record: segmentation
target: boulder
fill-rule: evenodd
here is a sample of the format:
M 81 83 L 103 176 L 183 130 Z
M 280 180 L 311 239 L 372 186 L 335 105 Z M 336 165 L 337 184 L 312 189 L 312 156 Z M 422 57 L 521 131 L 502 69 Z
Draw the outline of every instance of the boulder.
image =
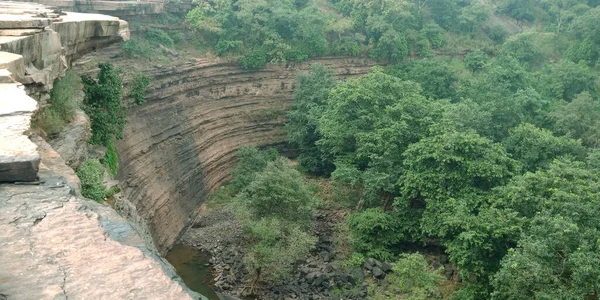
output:
M 385 277 L 385 273 L 378 267 L 373 267 L 372 272 L 373 276 L 378 279 L 381 279 Z

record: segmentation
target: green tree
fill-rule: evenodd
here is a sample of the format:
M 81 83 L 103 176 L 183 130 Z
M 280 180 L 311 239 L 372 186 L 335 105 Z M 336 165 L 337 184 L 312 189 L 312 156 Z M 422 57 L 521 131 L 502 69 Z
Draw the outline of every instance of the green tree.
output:
M 122 100 L 122 83 L 120 75 L 120 70 L 116 69 L 110 64 L 106 63 L 99 64 L 100 71 L 95 80 L 88 75 L 81 76 L 85 94 L 83 101 L 83 109 L 90 118 L 92 133 L 91 144 L 98 144 L 107 145 L 114 139 L 121 139 L 126 121 L 126 109 Z
M 472 1 L 471 4 L 464 8 L 461 13 L 459 19 L 459 23 L 460 29 L 464 32 L 474 32 L 480 29 L 487 20 L 490 14 L 491 9 L 488 5 L 481 1 Z
M 474 73 L 478 71 L 481 71 L 485 66 L 488 60 L 488 56 L 482 51 L 478 49 L 466 55 L 464 61 L 465 67 L 469 70 Z
M 529 22 L 535 19 L 534 12 L 533 14 L 534 9 L 533 0 L 501 0 L 499 6 L 499 10 L 520 21 L 525 21 Z
M 396 263 L 394 263 L 392 267 L 393 273 L 388 279 L 390 280 L 393 286 L 398 287 L 400 291 L 401 299 L 420 300 L 429 299 L 431 294 L 438 290 L 438 286 L 443 277 L 430 268 L 424 256 L 418 253 L 414 253 L 412 254 L 402 254 Z M 391 299 L 396 299 L 395 297 Z
M 317 148 L 316 143 L 321 137 L 317 129 L 322 114 L 326 106 L 328 96 L 330 91 L 336 84 L 333 78 L 333 71 L 323 65 L 315 64 L 311 66 L 310 74 L 299 74 L 294 96 L 294 104 L 288 114 L 288 120 L 285 126 L 288 133 L 288 137 L 289 141 L 296 145 L 300 153 L 298 161 L 303 168 L 310 172 L 321 175 L 326 175 L 332 172 L 333 166 L 331 159 L 326 157 L 324 153 Z
M 271 283 L 281 281 L 289 276 L 296 261 L 308 255 L 311 247 L 316 243 L 316 239 L 308 231 L 312 222 L 312 215 L 317 203 L 310 190 L 304 182 L 300 173 L 290 167 L 288 159 L 280 158 L 267 163 L 263 170 L 257 173 L 252 180 L 235 198 L 236 213 L 237 219 L 241 222 L 246 234 L 245 238 L 248 244 L 245 259 L 246 266 L 252 278 L 250 293 L 255 294 L 257 286 L 262 282 Z
M 141 105 L 146 101 L 145 96 L 145 92 L 147 88 L 150 84 L 150 77 L 145 73 L 136 73 L 133 78 L 128 96 L 129 97 L 133 98 L 136 105 Z
M 256 174 L 255 178 L 237 195 L 237 201 L 241 202 L 253 219 L 274 218 L 301 225 L 306 226 L 310 225 L 312 218 L 312 213 L 316 206 L 316 200 L 307 186 L 303 181 L 300 173 L 289 166 L 289 161 L 283 158 L 280 158 L 268 163 L 262 171 Z
M 516 164 L 500 145 L 471 132 L 454 132 L 450 131 L 422 139 L 418 142 L 410 145 L 404 154 L 404 165 L 405 171 L 399 181 L 402 197 L 396 199 L 396 205 L 404 206 L 406 202 L 415 201 L 422 201 L 426 205 L 421 222 L 421 227 L 423 231 L 431 235 L 441 237 L 452 237 L 451 227 L 445 224 L 445 220 L 452 215 L 453 199 L 470 198 L 476 200 L 477 196 L 496 187 L 504 184 L 515 174 Z
M 561 60 L 560 62 L 548 65 L 543 72 L 539 80 L 539 89 L 545 96 L 557 99 L 562 99 L 568 101 L 573 100 L 577 94 L 584 92 L 592 92 L 594 84 L 594 76 L 587 66 L 573 63 L 573 62 L 566 60 Z
M 583 144 L 593 148 L 600 145 L 600 105 L 597 101 L 593 99 L 589 93 L 584 93 L 579 95 L 570 103 L 558 107 L 556 111 L 551 113 L 550 117 L 555 123 L 554 128 L 557 133 L 563 134 L 570 138 L 581 139 Z
M 393 214 L 382 210 L 381 208 L 372 208 L 364 211 L 355 213 L 348 216 L 347 220 L 349 229 L 351 234 L 351 241 L 354 250 L 364 254 L 368 257 L 373 257 L 385 260 L 390 260 L 393 256 L 389 250 L 390 246 L 396 245 L 401 241 L 405 239 L 401 231 L 401 225 Z
M 268 163 L 275 160 L 280 155 L 276 150 L 272 149 L 265 151 L 261 151 L 254 147 L 242 147 L 237 152 L 237 167 L 232 172 L 233 178 L 229 183 L 233 193 L 236 194 L 246 187 L 255 179 L 256 175 L 266 167 Z
M 525 123 L 509 131 L 510 135 L 504 142 L 507 152 L 511 154 L 513 158 L 521 162 L 524 172 L 533 172 L 546 167 L 557 157 L 565 155 L 570 155 L 582 159 L 585 155 L 585 150 L 580 141 L 574 140 L 564 137 L 556 137 L 548 130 L 538 128 L 530 124 Z

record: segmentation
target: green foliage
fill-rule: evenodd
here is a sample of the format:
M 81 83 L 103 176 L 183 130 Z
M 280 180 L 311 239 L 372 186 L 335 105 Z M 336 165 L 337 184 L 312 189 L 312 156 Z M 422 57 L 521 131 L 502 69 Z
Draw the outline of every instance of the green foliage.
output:
M 174 43 L 173 39 L 167 33 L 160 29 L 156 28 L 152 28 L 145 32 L 145 39 L 154 44 L 162 45 L 166 47 L 171 47 L 175 44 Z
M 150 84 L 150 77 L 145 73 L 140 72 L 135 74 L 131 83 L 131 87 L 129 92 L 127 96 L 133 98 L 135 104 L 140 105 L 144 103 L 146 99 L 145 98 L 145 92 L 147 88 Z
M 251 276 L 255 278 L 255 282 L 259 280 L 264 282 L 271 283 L 278 282 L 291 276 L 292 267 L 297 260 L 307 256 L 311 247 L 317 242 L 317 239 L 304 231 L 297 226 L 291 225 L 286 225 L 281 219 L 264 218 L 259 220 L 247 222 L 244 226 L 245 232 L 250 242 L 250 245 L 246 253 L 245 262 Z
M 115 69 L 110 63 L 99 64 L 100 72 L 95 80 L 88 75 L 81 76 L 84 87 L 85 96 L 83 102 L 83 109 L 90 118 L 92 133 L 91 144 L 96 144 L 109 145 L 113 139 L 121 139 L 123 136 L 123 131 L 126 121 L 126 110 L 122 100 L 122 84 L 120 76 L 120 70 Z
M 581 299 L 598 293 L 598 271 L 596 267 L 599 261 L 598 232 L 600 225 L 595 216 L 599 202 L 600 187 L 597 173 L 586 169 L 585 164 L 566 159 L 554 161 L 548 171 L 540 171 L 534 174 L 529 173 L 520 178 L 516 178 L 503 192 L 504 197 L 503 206 L 511 208 L 530 219 L 528 229 L 522 234 L 516 247 L 511 249 L 502 262 L 502 267 L 493 279 L 494 292 L 492 299 L 526 299 L 535 298 L 550 299 L 558 295 L 566 299 Z
M 567 60 L 561 60 L 560 62 L 553 64 L 547 66 L 540 77 L 540 89 L 545 96 L 570 101 L 574 99 L 576 95 L 585 92 L 592 92 L 594 84 L 594 76 L 587 66 L 583 65 L 579 65 Z
M 385 212 L 380 208 L 372 208 L 361 212 L 352 214 L 348 216 L 347 220 L 351 235 L 351 239 L 354 249 L 368 257 L 373 257 L 384 260 L 390 260 L 393 256 L 389 249 L 389 247 L 398 243 L 403 239 L 400 226 L 396 219 L 391 213 Z
M 302 61 L 310 57 L 327 53 L 328 47 L 325 37 L 325 18 L 318 10 L 312 1 L 298 5 L 288 1 L 265 0 L 261 1 L 237 1 L 227 0 L 223 1 L 211 0 L 209 1 L 198 1 L 198 6 L 188 13 L 186 19 L 191 28 L 213 42 L 219 55 L 234 54 L 242 54 L 241 64 L 245 68 L 259 68 L 268 62 L 281 63 L 289 60 Z
M 445 219 L 451 217 L 454 200 L 466 197 L 476 200 L 476 195 L 481 194 L 505 183 L 515 174 L 516 164 L 499 144 L 493 142 L 472 132 L 445 132 L 445 133 L 423 139 L 417 143 L 410 145 L 404 155 L 404 165 L 406 169 L 400 181 L 403 197 L 396 200 L 397 204 L 401 205 L 410 199 L 424 199 L 426 206 L 421 222 L 422 231 L 441 237 L 449 236 L 453 233 L 452 228 L 445 223 Z
M 466 55 L 464 61 L 465 67 L 472 72 L 474 72 L 481 71 L 485 66 L 488 60 L 488 56 L 483 52 L 480 50 L 476 50 Z
M 411 254 L 402 254 L 396 263 L 394 263 L 392 268 L 393 272 L 392 275 L 387 278 L 393 286 L 398 288 L 400 292 L 393 299 L 399 296 L 403 299 L 419 300 L 424 299 L 429 299 L 429 296 L 438 289 L 438 283 L 444 278 L 440 275 L 431 269 L 430 268 L 424 256 L 418 253 Z
M 484 29 L 484 30 L 489 38 L 497 44 L 501 44 L 504 43 L 509 34 L 505 27 L 501 25 L 496 25 L 494 26 L 489 26 Z
M 104 166 L 96 159 L 90 159 L 81 164 L 77 170 L 77 174 L 81 181 L 82 191 L 81 190 L 82 195 L 90 199 L 94 200 L 98 202 L 103 202 L 105 197 L 107 193 L 106 188 L 103 183 L 104 170 L 105 170 Z
M 317 241 L 308 231 L 312 223 L 313 211 L 316 207 L 317 202 L 308 186 L 303 181 L 301 174 L 290 166 L 288 159 L 276 158 L 273 152 L 260 152 L 252 148 L 242 148 L 238 153 L 239 165 L 235 172 L 231 187 L 236 185 L 242 189 L 234 198 L 236 217 L 243 227 L 245 232 L 245 238 L 248 244 L 245 260 L 249 273 L 254 279 L 253 285 L 260 281 L 270 283 L 281 281 L 289 276 L 296 261 L 306 256 Z
M 75 73 L 69 70 L 62 78 L 55 80 L 53 88 L 50 92 L 49 107 L 44 109 L 35 124 L 35 125 L 43 130 L 50 136 L 58 134 L 64 127 L 68 123 L 73 120 L 78 105 L 75 99 L 76 93 L 80 91 L 80 87 L 78 79 Z
M 118 156 L 116 152 L 116 148 L 114 144 L 115 143 L 111 141 L 107 146 L 107 149 L 105 155 L 104 162 L 108 168 L 109 173 L 113 178 L 116 177 L 117 173 L 119 167 Z
M 513 158 L 517 160 L 522 164 L 524 172 L 533 172 L 546 167 L 556 158 L 560 156 L 569 155 L 582 159 L 586 152 L 580 141 L 574 140 L 564 137 L 557 137 L 553 136 L 551 131 L 538 128 L 530 124 L 525 123 L 511 130 L 510 135 L 504 142 L 507 152 L 511 154 Z
M 534 9 L 533 0 L 500 0 L 499 10 L 520 21 L 533 21 L 535 17 L 533 11 Z
M 238 194 L 236 198 L 238 202 L 242 203 L 247 212 L 256 220 L 265 219 L 277 219 L 307 227 L 312 221 L 312 213 L 316 206 L 316 201 L 307 185 L 303 182 L 301 174 L 289 166 L 289 161 L 283 158 L 279 158 L 275 160 L 267 163 L 263 170 L 256 174 L 252 181 Z
M 280 155 L 276 150 L 272 149 L 265 151 L 261 151 L 253 147 L 244 147 L 239 149 L 237 153 L 238 165 L 233 171 L 233 179 L 229 182 L 229 186 L 232 190 L 233 194 L 236 194 L 249 185 L 255 178 L 257 174 L 265 168 L 270 161 L 274 161 Z
M 295 145 L 301 152 L 297 160 L 304 169 L 312 173 L 326 175 L 332 171 L 333 165 L 316 146 L 315 142 L 319 140 L 321 136 L 317 129 L 318 124 L 326 104 L 326 101 L 330 90 L 335 84 L 333 77 L 333 71 L 321 65 L 316 64 L 311 66 L 311 70 L 309 74 L 299 74 L 297 81 L 294 97 L 294 104 L 288 115 L 288 120 L 286 124 L 286 129 L 288 133 L 288 140 Z
M 442 60 L 430 59 L 422 59 L 420 60 L 415 60 L 402 64 L 394 66 L 387 70 L 392 74 L 404 80 L 410 80 L 419 83 L 423 90 L 422 94 L 427 97 L 437 99 L 450 99 L 454 97 L 454 85 L 457 81 L 457 77 L 454 70 L 450 66 L 449 64 Z
M 143 39 L 131 39 L 120 44 L 123 50 L 129 58 L 139 58 L 137 57 L 145 58 L 150 58 L 153 54 L 153 49 L 149 42 Z
M 579 95 L 570 103 L 558 107 L 556 111 L 549 115 L 555 123 L 554 127 L 555 131 L 568 137 L 582 140 L 583 144 L 589 147 L 594 148 L 600 145 L 600 105 L 597 100 L 594 100 L 589 93 L 584 93 Z

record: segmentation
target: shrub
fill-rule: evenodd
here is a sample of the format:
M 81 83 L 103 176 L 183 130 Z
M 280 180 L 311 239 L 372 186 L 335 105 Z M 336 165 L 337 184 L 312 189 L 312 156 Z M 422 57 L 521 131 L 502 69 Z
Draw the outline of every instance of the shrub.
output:
M 80 90 L 79 81 L 75 73 L 70 71 L 65 74 L 65 76 L 55 81 L 54 86 L 50 93 L 50 98 L 49 103 L 51 106 L 53 111 L 58 114 L 58 117 L 62 120 L 66 122 L 72 121 L 75 115 L 75 112 L 77 108 L 77 104 L 74 98 L 77 92 Z
M 429 295 L 437 290 L 438 284 L 443 278 L 442 276 L 430 269 L 424 256 L 418 253 L 411 254 L 402 254 L 397 262 L 393 264 L 393 272 L 389 279 L 392 283 L 392 286 L 399 288 L 400 293 L 404 294 L 409 297 L 408 299 L 429 299 Z
M 37 119 L 35 123 L 35 127 L 42 129 L 47 135 L 51 137 L 57 135 L 61 131 L 65 124 L 63 120 L 60 118 L 59 114 L 50 107 L 44 110 Z
M 150 83 L 150 77 L 145 73 L 136 73 L 131 84 L 131 89 L 127 97 L 133 98 L 136 105 L 142 105 L 145 101 L 145 97 L 144 95 L 146 90 Z
M 78 169 L 76 173 L 79 177 L 81 181 L 82 191 L 81 190 L 82 195 L 90 199 L 94 200 L 98 202 L 103 202 L 104 198 L 105 198 L 107 193 L 106 188 L 103 183 L 104 170 L 105 170 L 104 166 L 96 159 L 89 159 L 84 162 Z
M 36 127 L 40 128 L 49 136 L 58 134 L 67 123 L 73 120 L 77 107 L 77 103 L 75 99 L 75 95 L 80 89 L 78 79 L 74 72 L 68 71 L 63 78 L 55 80 L 53 89 L 50 92 L 50 98 L 48 102 L 50 106 L 45 109 L 40 115 L 35 123 Z
M 355 250 L 365 254 L 369 257 L 374 257 L 380 259 L 387 260 L 391 259 L 392 255 L 389 251 L 388 247 L 399 242 L 403 237 L 399 230 L 397 222 L 393 215 L 384 211 L 380 208 L 373 208 L 360 212 L 349 215 L 347 220 L 350 230 L 352 243 Z
M 486 26 L 485 31 L 488 37 L 497 44 L 501 44 L 505 41 L 509 34 L 507 30 L 502 26 L 500 25 L 495 25 L 497 26 L 493 26 L 487 27 Z
M 276 218 L 304 226 L 310 225 L 312 218 L 312 213 L 317 203 L 310 190 L 304 182 L 301 174 L 290 166 L 288 160 L 283 158 L 279 158 L 274 161 L 268 163 L 261 172 L 257 174 L 249 185 L 244 188 L 240 194 L 236 197 L 239 202 L 243 203 L 244 207 L 255 219 L 272 218 Z
M 126 121 L 126 109 L 122 101 L 122 82 L 120 76 L 120 70 L 114 68 L 110 63 L 99 64 L 100 72 L 95 80 L 88 75 L 83 75 L 82 80 L 85 94 L 83 102 L 83 109 L 90 118 L 92 133 L 91 144 L 101 144 L 107 146 L 111 143 L 113 139 L 121 139 Z
M 268 52 L 263 49 L 258 49 L 252 51 L 245 55 L 241 57 L 240 62 L 242 67 L 246 69 L 257 69 L 262 67 L 268 62 L 267 53 Z
M 272 149 L 265 151 L 261 151 L 253 147 L 244 147 L 239 149 L 237 153 L 238 165 L 233 171 L 233 178 L 230 182 L 230 186 L 234 194 L 236 194 L 251 183 L 254 179 L 256 175 L 266 167 L 268 162 L 275 160 L 280 155 L 276 150 Z
M 173 39 L 167 33 L 160 29 L 154 28 L 152 28 L 145 33 L 145 38 L 150 42 L 155 44 L 159 44 L 168 47 L 172 47 L 174 43 Z
M 179 44 L 185 40 L 185 36 L 183 32 L 178 31 L 173 33 L 172 32 L 171 37 L 172 39 L 175 44 Z
M 120 44 L 122 48 L 129 58 L 136 58 L 140 57 L 147 58 L 151 57 L 153 55 L 152 46 L 148 42 L 144 40 L 135 39 L 131 39 Z

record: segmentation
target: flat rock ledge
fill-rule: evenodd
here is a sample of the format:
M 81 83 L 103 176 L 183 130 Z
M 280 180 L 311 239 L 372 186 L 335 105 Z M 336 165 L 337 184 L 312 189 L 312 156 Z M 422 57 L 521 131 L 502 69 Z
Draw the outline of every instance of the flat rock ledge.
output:
M 75 173 L 54 149 L 41 138 L 32 134 L 30 130 L 32 116 L 39 107 L 43 107 L 54 80 L 62 75 L 74 60 L 87 53 L 129 37 L 128 23 L 110 16 L 69 13 L 37 4 L 2 1 L 0 5 L 0 299 L 206 299 L 192 292 L 180 282 L 170 265 L 151 251 L 137 232 L 111 208 L 80 197 L 80 182 Z
M 171 279 L 175 277 L 172 270 L 145 247 L 143 241 L 125 220 L 110 208 L 76 196 L 79 183 L 77 177 L 56 152 L 40 138 L 34 138 L 40 152 L 41 160 L 38 184 L 0 184 L 0 298 L 7 299 L 203 299 L 198 295 L 192 298 L 183 286 Z

